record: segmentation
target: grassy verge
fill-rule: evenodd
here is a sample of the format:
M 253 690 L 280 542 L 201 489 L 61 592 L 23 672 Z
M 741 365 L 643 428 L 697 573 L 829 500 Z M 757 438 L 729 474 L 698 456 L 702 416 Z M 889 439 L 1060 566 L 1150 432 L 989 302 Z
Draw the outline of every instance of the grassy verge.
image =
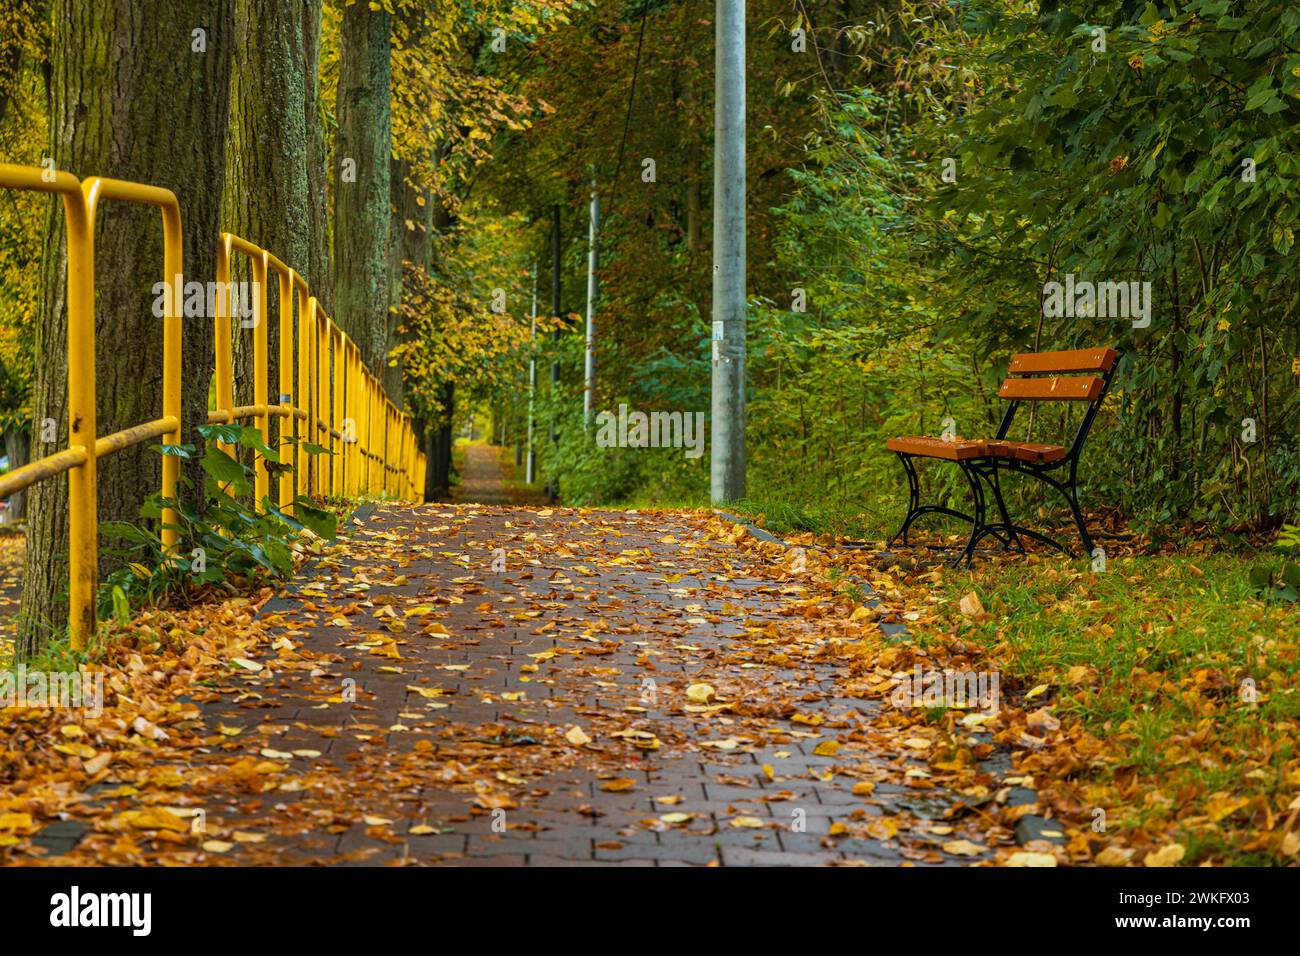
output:
M 946 572 L 934 593 L 933 613 L 915 625 L 919 640 L 943 632 L 980 645 L 1021 693 L 1024 709 L 1044 708 L 1062 725 L 1059 737 L 1023 760 L 1051 805 L 1094 847 L 1182 846 L 1185 862 L 1277 863 L 1293 857 L 1300 841 L 1289 834 L 1300 786 L 1300 646 L 1300 607 L 1262 600 L 1248 581 L 1253 556 L 1222 553 L 1116 557 L 1098 574 L 1086 563 L 1054 557 L 985 561 L 970 572 Z M 974 593 L 984 612 L 961 609 L 961 599 Z

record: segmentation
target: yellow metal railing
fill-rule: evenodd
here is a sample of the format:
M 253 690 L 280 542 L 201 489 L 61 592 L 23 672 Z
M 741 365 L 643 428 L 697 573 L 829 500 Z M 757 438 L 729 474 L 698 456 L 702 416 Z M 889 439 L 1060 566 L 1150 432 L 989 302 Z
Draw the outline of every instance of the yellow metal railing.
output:
M 298 493 L 344 496 L 380 491 L 406 499 L 417 497 L 423 486 L 424 457 L 418 450 L 410 416 L 397 408 L 386 395 L 378 378 L 365 367 L 356 344 L 331 320 L 300 275 L 264 249 L 230 233 L 222 233 L 217 262 L 217 288 L 229 288 L 233 252 L 247 256 L 258 293 L 253 301 L 254 405 L 234 407 L 229 298 L 218 295 L 216 383 L 216 410 L 209 413 L 209 421 L 216 423 L 253 419 L 265 443 L 269 443 L 269 419 L 277 417 L 296 423 Z M 268 330 L 266 278 L 273 271 L 277 277 L 280 297 L 279 403 L 270 403 L 268 393 Z M 269 497 L 269 474 L 260 458 L 255 473 L 255 501 Z M 294 403 L 294 291 L 298 302 L 297 338 L 298 382 L 304 404 Z M 277 491 L 280 508 L 290 507 L 294 496 L 293 477 L 282 474 Z M 307 441 L 330 451 L 328 461 L 316 459 L 302 446 Z
M 184 289 L 181 214 L 175 194 L 163 188 L 97 177 L 81 181 L 69 173 L 0 163 L 0 187 L 59 194 L 65 209 L 67 241 L 67 392 L 69 436 L 67 448 L 0 476 L 0 500 L 55 475 L 68 472 L 70 641 L 79 650 L 94 632 L 98 558 L 97 461 L 119 451 L 160 437 L 173 445 L 181 442 L 182 375 L 181 318 L 177 304 Z M 218 249 L 215 342 L 216 410 L 208 413 L 210 423 L 228 423 L 251 419 L 268 445 L 271 417 L 281 418 L 280 439 L 292 432 L 297 439 L 296 494 L 349 496 L 381 492 L 407 501 L 421 498 L 426 465 L 409 418 L 388 399 L 378 378 L 365 367 L 358 348 L 329 318 L 300 275 L 263 248 L 224 232 Z M 162 417 L 106 436 L 97 437 L 94 316 L 94 227 L 98 205 L 108 199 L 159 207 L 163 220 L 166 308 L 163 320 L 163 376 Z M 254 405 L 234 407 L 229 269 L 234 252 L 250 258 L 255 287 L 253 337 Z M 275 273 L 280 299 L 278 403 L 269 402 L 267 276 Z M 173 455 L 162 457 L 162 497 L 175 500 L 181 461 Z M 259 509 L 270 492 L 266 462 L 259 457 L 254 471 L 254 507 Z M 295 495 L 294 477 L 285 473 L 278 481 L 277 498 L 280 508 L 291 508 Z M 162 544 L 168 550 L 178 542 L 173 509 L 163 512 Z M 307 441 L 327 448 L 330 458 L 311 456 L 303 446 Z M 295 350 L 298 396 L 295 400 Z

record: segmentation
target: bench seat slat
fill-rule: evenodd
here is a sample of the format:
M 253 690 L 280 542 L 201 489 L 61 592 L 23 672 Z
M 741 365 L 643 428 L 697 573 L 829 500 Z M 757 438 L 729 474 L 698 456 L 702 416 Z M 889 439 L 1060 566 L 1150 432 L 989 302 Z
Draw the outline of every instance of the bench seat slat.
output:
M 1009 378 L 1004 381 L 999 391 L 1000 398 L 1007 400 L 1034 401 L 1096 401 L 1105 385 L 1103 379 L 1095 376 L 1065 377 L 1054 376 L 1045 378 Z
M 1037 463 L 1046 463 L 1062 460 L 1065 456 L 1066 450 L 1063 446 L 1037 443 L 1004 440 L 987 442 L 990 456 Z
M 984 457 L 988 454 L 986 441 L 980 440 L 964 440 L 948 441 L 932 436 L 909 436 L 889 439 L 886 444 L 889 450 L 903 454 L 954 461 L 964 461 Z
M 1009 374 L 1027 374 L 1103 372 L 1109 371 L 1118 357 L 1118 352 L 1110 348 L 1092 348 L 1062 351 L 1018 354 L 1013 356 L 1008 370 Z

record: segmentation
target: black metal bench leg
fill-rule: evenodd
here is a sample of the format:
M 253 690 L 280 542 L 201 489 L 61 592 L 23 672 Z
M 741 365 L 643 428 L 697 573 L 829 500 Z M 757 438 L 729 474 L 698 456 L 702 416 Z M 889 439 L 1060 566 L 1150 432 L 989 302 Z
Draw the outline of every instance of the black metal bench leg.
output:
M 1021 554 L 1027 553 L 1025 547 L 1019 536 L 1015 526 L 1011 520 L 1000 488 L 999 467 L 994 461 L 991 465 L 991 478 L 990 482 L 1001 519 L 1003 525 L 1008 531 L 1015 546 Z
M 909 488 L 909 505 L 907 513 L 900 528 L 889 541 L 887 547 L 892 546 L 894 542 L 901 537 L 903 546 L 908 547 L 907 533 L 911 524 L 919 514 L 919 482 L 914 465 L 908 455 L 897 453 L 907 476 Z
M 952 563 L 951 567 L 957 567 L 964 561 L 969 564 L 973 559 L 974 550 L 978 542 L 985 532 L 985 500 L 982 487 L 978 476 L 970 466 L 963 462 L 958 462 L 959 467 L 967 480 L 972 492 L 974 509 L 974 518 L 970 535 L 966 544 L 962 551 Z
M 1071 480 L 1066 496 L 1084 548 L 1084 558 L 1091 557 L 1093 550 L 1093 541 L 1088 531 L 1078 503 L 1077 488 L 1073 480 Z

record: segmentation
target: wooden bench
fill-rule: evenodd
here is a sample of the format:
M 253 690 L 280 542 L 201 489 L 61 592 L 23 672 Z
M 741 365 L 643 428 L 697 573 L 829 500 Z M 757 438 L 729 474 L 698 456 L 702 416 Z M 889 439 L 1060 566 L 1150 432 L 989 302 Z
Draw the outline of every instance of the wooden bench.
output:
M 952 439 L 923 436 L 891 438 L 886 447 L 898 455 L 909 481 L 909 510 L 898 532 L 890 540 L 890 545 L 900 538 L 906 547 L 909 528 L 920 516 L 938 513 L 971 523 L 971 532 L 963 551 L 953 562 L 969 561 L 982 538 L 992 535 L 1006 547 L 1025 553 L 1022 537 L 1038 540 L 1068 553 L 1068 548 L 1044 534 L 1012 523 L 1000 487 L 1000 473 L 1012 472 L 1031 476 L 1058 490 L 1069 504 L 1086 556 L 1094 547 L 1078 504 L 1077 470 L 1080 453 L 1117 367 L 1119 353 L 1111 347 L 1014 355 L 998 395 L 1009 402 L 994 439 Z M 1008 440 L 1007 436 L 1022 402 L 1071 401 L 1088 403 L 1070 446 Z M 972 492 L 973 515 L 937 504 L 920 505 L 920 487 L 914 460 L 919 457 L 954 462 L 964 475 Z M 985 485 L 991 490 L 1000 521 L 986 522 Z

